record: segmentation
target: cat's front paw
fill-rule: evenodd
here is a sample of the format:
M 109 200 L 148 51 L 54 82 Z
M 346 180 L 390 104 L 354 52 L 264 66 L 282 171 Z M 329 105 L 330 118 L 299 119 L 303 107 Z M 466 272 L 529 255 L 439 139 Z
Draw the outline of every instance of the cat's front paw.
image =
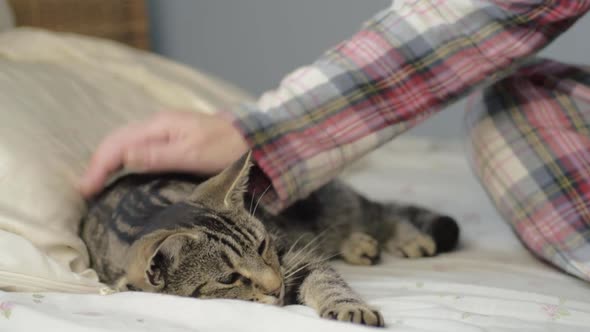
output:
M 372 265 L 378 263 L 380 256 L 380 250 L 378 241 L 368 234 L 360 232 L 353 232 L 347 239 L 342 242 L 340 249 L 340 253 L 343 259 L 349 263 L 359 265 Z
M 384 321 L 381 313 L 376 310 L 372 309 L 366 305 L 361 303 L 340 303 L 338 304 L 330 305 L 321 311 L 320 316 L 323 318 L 350 322 L 369 326 L 382 327 L 384 326 Z

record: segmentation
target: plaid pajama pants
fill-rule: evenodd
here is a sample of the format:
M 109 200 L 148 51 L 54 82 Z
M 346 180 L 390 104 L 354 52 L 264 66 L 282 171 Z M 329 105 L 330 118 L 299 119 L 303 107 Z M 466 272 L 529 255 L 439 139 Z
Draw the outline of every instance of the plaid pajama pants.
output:
M 470 140 L 470 160 L 476 174 L 500 213 L 509 222 L 525 245 L 536 255 L 575 276 L 590 281 L 590 67 L 573 66 L 545 59 L 535 58 L 525 64 L 513 74 L 480 92 L 471 99 L 466 118 Z

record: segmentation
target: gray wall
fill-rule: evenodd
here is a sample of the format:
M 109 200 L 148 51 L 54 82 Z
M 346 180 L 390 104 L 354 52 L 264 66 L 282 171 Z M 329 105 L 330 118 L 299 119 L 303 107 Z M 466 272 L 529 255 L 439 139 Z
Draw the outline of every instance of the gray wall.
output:
M 299 66 L 312 62 L 324 51 L 353 34 L 365 20 L 390 4 L 390 0 L 167 0 L 149 0 L 150 8 L 154 49 L 164 55 L 225 79 L 256 95 L 275 87 L 283 76 Z M 542 53 L 560 60 L 590 64 L 590 15 L 586 15 L 577 25 Z M 413 130 L 409 134 L 449 138 L 455 138 L 461 136 L 464 102 L 458 102 Z

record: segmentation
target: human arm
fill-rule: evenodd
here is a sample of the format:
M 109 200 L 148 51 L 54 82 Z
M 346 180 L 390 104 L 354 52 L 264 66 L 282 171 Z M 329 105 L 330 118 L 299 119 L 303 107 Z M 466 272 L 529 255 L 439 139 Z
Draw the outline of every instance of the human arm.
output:
M 412 1 L 395 1 L 393 6 L 375 16 L 354 36 L 326 53 L 311 65 L 298 69 L 284 79 L 278 88 L 263 95 L 257 103 L 246 105 L 228 114 L 253 150 L 253 157 L 264 175 L 253 179 L 258 194 L 272 184 L 262 201 L 271 211 L 276 212 L 305 196 L 334 177 L 347 165 L 424 120 L 429 116 L 477 88 L 493 83 L 508 74 L 527 58 L 540 50 L 567 29 L 589 9 L 590 1 L 473 1 L 416 0 Z

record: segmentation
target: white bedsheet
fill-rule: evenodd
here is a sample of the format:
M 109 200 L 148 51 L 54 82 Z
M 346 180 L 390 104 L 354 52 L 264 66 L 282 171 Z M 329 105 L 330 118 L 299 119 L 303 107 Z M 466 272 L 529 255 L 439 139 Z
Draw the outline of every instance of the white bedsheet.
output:
M 354 267 L 338 262 L 334 264 L 356 290 L 384 314 L 388 331 L 590 331 L 590 288 L 588 284 L 560 272 L 536 260 L 524 249 L 510 229 L 498 216 L 469 170 L 460 147 L 454 144 L 443 145 L 400 138 L 353 167 L 346 174 L 347 179 L 362 191 L 373 197 L 381 199 L 402 199 L 440 209 L 458 218 L 462 228 L 461 247 L 455 252 L 439 257 L 409 261 L 385 256 L 383 264 L 373 267 Z M 0 293 L 0 330 L 5 331 L 296 331 L 363 331 L 363 327 L 319 319 L 312 309 L 301 306 L 275 307 L 232 300 L 200 300 L 139 293 L 124 293 L 106 296 L 90 295 L 11 293 Z

